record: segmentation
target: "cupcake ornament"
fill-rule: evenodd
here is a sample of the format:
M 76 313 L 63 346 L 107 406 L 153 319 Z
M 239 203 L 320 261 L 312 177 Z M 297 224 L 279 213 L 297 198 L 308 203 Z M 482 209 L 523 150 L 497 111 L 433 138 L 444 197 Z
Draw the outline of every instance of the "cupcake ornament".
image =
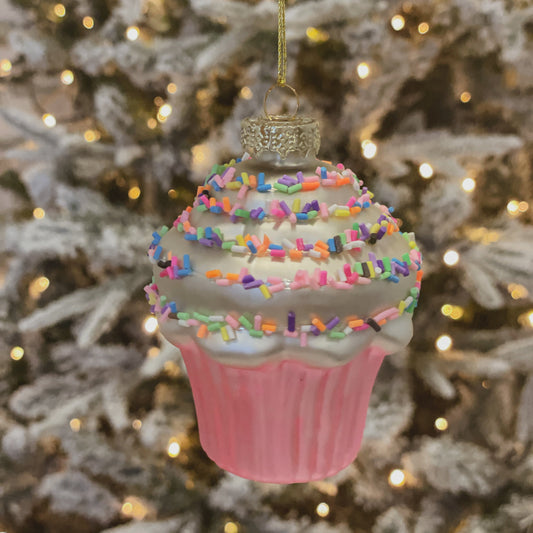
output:
M 221 468 L 248 479 L 273 483 L 306 482 L 332 476 L 354 460 L 360 447 L 371 390 L 384 357 L 406 346 L 412 337 L 412 317 L 419 296 L 423 262 L 413 234 L 402 232 L 390 208 L 380 204 L 351 169 L 317 159 L 320 143 L 319 124 L 307 116 L 269 115 L 265 101 L 265 115 L 243 120 L 241 134 L 245 156 L 222 165 L 215 165 L 198 190 L 195 200 L 170 224 L 155 232 L 147 254 L 153 264 L 153 280 L 145 288 L 147 299 L 159 322 L 161 333 L 181 351 L 192 386 L 202 448 Z M 284 1 L 280 0 L 280 65 L 277 86 L 291 89 L 284 80 Z

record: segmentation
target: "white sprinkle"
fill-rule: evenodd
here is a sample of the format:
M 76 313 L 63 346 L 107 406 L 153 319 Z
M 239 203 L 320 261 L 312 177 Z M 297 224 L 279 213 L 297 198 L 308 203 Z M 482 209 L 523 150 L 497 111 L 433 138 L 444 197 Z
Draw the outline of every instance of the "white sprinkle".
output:
M 178 322 L 179 325 L 185 327 L 190 327 L 190 326 L 186 320 L 179 319 Z
M 285 248 L 290 249 L 294 249 L 296 248 L 296 244 L 290 241 L 289 239 L 285 238 L 282 240 L 282 244 Z
M 353 333 L 353 329 L 348 326 L 342 331 L 347 335 L 349 335 L 349 334 Z
M 339 269 L 338 272 L 339 281 L 344 282 L 348 281 L 345 273 L 343 269 Z
M 308 253 L 310 256 L 318 258 L 321 257 L 321 253 L 315 250 L 309 250 Z
M 224 322 L 225 320 L 225 318 L 221 315 L 211 315 L 213 316 L 209 316 L 209 320 L 213 322 Z
M 339 208 L 338 204 L 332 204 L 328 209 L 328 212 L 331 216 L 335 211 L 335 210 Z
M 231 248 L 231 252 L 244 254 L 249 252 L 249 249 L 245 246 L 233 245 Z
M 311 332 L 312 328 L 312 326 L 310 325 L 303 325 L 300 327 L 300 331 L 306 333 Z

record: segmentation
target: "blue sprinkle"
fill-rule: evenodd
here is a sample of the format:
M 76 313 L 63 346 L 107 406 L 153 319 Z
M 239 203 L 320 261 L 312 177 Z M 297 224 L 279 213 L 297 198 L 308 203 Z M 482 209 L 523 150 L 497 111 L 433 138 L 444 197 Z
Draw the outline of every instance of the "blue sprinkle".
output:
M 237 158 L 236 161 L 236 163 L 240 163 L 242 160 L 242 158 Z
M 321 167 L 321 179 L 327 179 L 327 169 L 325 167 Z
M 187 254 L 186 253 L 183 257 L 183 261 L 184 267 L 186 270 L 190 270 L 191 268 L 190 260 L 190 256 Z
M 260 172 L 257 177 L 258 182 L 258 186 L 260 186 L 264 185 L 265 180 L 265 176 L 264 172 Z
M 265 184 L 263 185 L 259 185 L 257 188 L 258 192 L 266 192 L 270 190 L 272 186 L 270 185 L 272 184 Z
M 191 270 L 187 269 L 179 269 L 178 272 L 179 276 L 183 277 L 187 276 L 191 274 Z
M 336 252 L 336 250 L 335 243 L 333 238 L 329 238 L 327 242 L 328 243 L 329 251 L 332 252 Z
M 389 207 L 389 212 L 392 213 L 394 212 L 395 208 L 393 207 Z
M 365 208 L 371 207 L 369 206 L 371 205 L 370 202 L 366 201 L 364 202 L 362 207 Z
M 266 215 L 265 211 L 261 211 L 258 217 L 259 220 L 265 219 L 264 218 Z
M 257 249 L 254 245 L 252 241 L 250 240 L 251 241 L 247 241 L 247 245 L 250 250 L 253 254 L 255 254 L 257 253 Z
M 398 284 L 399 280 L 398 276 L 394 275 L 392 275 L 386 280 L 391 281 Z
M 205 230 L 205 238 L 210 239 L 212 238 L 213 232 L 211 227 L 206 227 Z
M 269 246 L 270 251 L 271 250 L 283 250 L 283 247 L 281 245 L 271 244 Z
M 216 191 L 220 191 L 221 189 L 215 181 L 214 181 L 210 184 L 215 190 Z
M 296 213 L 296 218 L 299 220 L 307 220 L 308 218 L 308 217 L 307 213 Z
M 185 236 L 185 240 L 195 241 L 198 240 L 197 235 L 189 233 L 186 233 Z
M 160 246 L 158 246 L 155 251 L 153 256 L 155 260 L 159 259 L 162 252 L 162 247 Z
M 243 183 L 243 179 L 240 175 L 239 177 L 237 177 L 235 181 L 240 182 L 242 185 Z
M 156 232 L 155 232 L 151 234 L 154 238 L 152 242 L 152 244 L 157 244 L 159 243 L 161 239 L 160 235 Z
M 169 307 L 170 307 L 172 313 L 177 313 L 177 307 L 175 302 L 173 301 L 169 303 Z
M 215 205 L 210 207 L 210 212 L 217 214 L 220 214 L 222 212 L 222 208 L 219 206 Z

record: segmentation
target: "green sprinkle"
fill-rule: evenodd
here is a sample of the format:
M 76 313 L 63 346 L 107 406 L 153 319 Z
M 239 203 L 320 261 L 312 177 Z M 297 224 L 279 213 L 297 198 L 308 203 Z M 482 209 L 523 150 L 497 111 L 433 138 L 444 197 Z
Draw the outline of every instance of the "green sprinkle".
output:
M 364 274 L 361 263 L 357 262 L 355 264 L 354 262 L 355 271 L 356 271 L 358 275 L 363 276 Z
M 222 244 L 222 249 L 230 250 L 232 247 L 233 246 L 237 244 L 236 241 L 224 241 Z
M 412 264 L 410 257 L 408 253 L 404 253 L 402 256 L 402 259 L 406 262 L 408 266 Z
M 380 275 L 380 279 L 387 279 L 391 276 L 391 272 L 384 272 Z
M 223 240 L 223 236 L 220 229 L 218 228 L 213 228 L 214 233 L 222 240 Z
M 203 227 L 198 227 L 197 230 L 197 238 L 200 239 L 204 237 L 205 233 L 205 231 Z
M 253 328 L 253 326 L 251 322 L 243 315 L 240 316 L 238 320 L 247 330 L 252 330 Z
M 190 313 L 182 312 L 178 312 L 177 315 L 178 319 L 183 320 L 188 320 L 190 317 Z
M 273 184 L 273 187 L 278 190 L 285 193 L 288 193 L 288 186 L 281 184 L 276 182 L 276 183 Z
M 391 266 L 391 262 L 389 258 L 387 257 L 383 257 L 382 259 L 385 269 L 386 272 L 390 272 L 392 271 Z
M 168 231 L 169 230 L 168 226 L 164 225 L 164 227 L 163 225 L 159 232 L 161 236 L 165 235 Z
M 163 295 L 163 296 L 160 297 L 160 303 L 162 307 L 166 302 L 167 300 L 167 297 Z
M 410 240 L 410 238 L 407 232 L 402 232 L 402 236 L 408 243 Z
M 245 218 L 250 218 L 250 212 L 246 210 L 242 209 L 236 209 L 235 214 L 237 216 Z
M 292 194 L 301 190 L 303 186 L 301 183 L 298 183 L 288 188 L 288 193 L 291 194 Z
M 179 232 L 183 232 L 184 230 L 183 223 L 180 222 L 179 224 L 178 222 L 177 229 Z
M 210 320 L 208 316 L 201 314 L 197 312 L 193 312 L 193 316 L 195 319 L 205 323 L 210 323 Z
M 415 287 L 414 287 L 410 289 L 410 294 L 415 300 L 418 297 L 419 293 L 419 289 Z
M 196 207 L 196 208 L 198 211 L 203 212 L 207 211 L 207 206 L 204 205 L 206 204 L 201 204 Z
M 209 324 L 207 329 L 211 332 L 220 330 L 222 327 L 226 325 L 225 323 L 221 322 L 214 322 L 214 323 Z
M 338 331 L 332 331 L 329 333 L 329 337 L 331 338 L 338 339 L 342 339 L 346 336 L 344 332 Z
M 356 231 L 359 231 L 359 224 L 360 223 L 354 222 L 352 226 L 352 229 Z
M 318 211 L 314 210 L 312 210 L 307 213 L 308 217 L 308 219 L 312 219 L 316 217 L 318 215 Z
M 347 239 L 345 233 L 340 233 L 339 235 L 342 245 L 346 245 L 347 241 Z
M 263 331 L 253 329 L 249 329 L 248 332 L 252 337 L 260 338 L 263 337 Z

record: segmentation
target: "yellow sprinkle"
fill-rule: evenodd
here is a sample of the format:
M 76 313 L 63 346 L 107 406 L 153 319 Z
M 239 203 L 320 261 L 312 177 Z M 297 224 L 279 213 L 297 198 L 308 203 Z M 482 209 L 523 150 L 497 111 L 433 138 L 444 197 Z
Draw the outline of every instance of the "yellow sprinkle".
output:
M 336 209 L 334 213 L 336 217 L 346 217 L 350 216 L 350 214 L 349 210 L 337 209 Z
M 229 335 L 227 331 L 226 326 L 223 326 L 220 331 L 221 331 L 222 337 L 225 342 L 229 341 Z
M 371 200 L 372 199 L 374 198 L 374 193 L 373 193 L 369 191 L 368 194 Z
M 385 227 L 389 225 L 387 224 L 390 223 L 386 220 L 384 220 L 381 222 L 381 226 Z
M 370 231 L 371 235 L 372 233 L 376 233 L 378 232 L 380 228 L 380 224 L 375 223 L 371 228 Z
M 236 189 L 240 189 L 242 185 L 241 183 L 237 181 L 233 181 L 226 184 L 226 188 L 234 190 Z
M 398 308 L 400 316 L 401 315 L 402 315 L 405 309 L 405 302 L 403 301 L 401 301 Z
M 236 238 L 237 242 L 239 246 L 246 246 L 246 244 L 242 235 L 237 235 Z
M 259 287 L 264 297 L 267 299 L 271 298 L 272 296 L 267 286 L 263 284 Z
M 367 261 L 367 265 L 369 269 L 371 278 L 375 278 L 375 272 L 373 264 L 371 261 Z
M 150 293 L 149 296 L 149 304 L 151 305 L 155 305 L 156 303 L 156 298 L 154 294 L 152 293 Z
M 414 241 L 410 241 L 409 244 L 410 248 L 412 249 L 416 248 L 416 243 Z
M 292 210 L 294 213 L 298 213 L 300 212 L 301 202 L 300 198 L 296 198 L 293 202 L 292 206 Z
M 248 173 L 244 172 L 241 175 L 241 176 L 243 180 L 243 184 L 249 186 L 249 178 Z

